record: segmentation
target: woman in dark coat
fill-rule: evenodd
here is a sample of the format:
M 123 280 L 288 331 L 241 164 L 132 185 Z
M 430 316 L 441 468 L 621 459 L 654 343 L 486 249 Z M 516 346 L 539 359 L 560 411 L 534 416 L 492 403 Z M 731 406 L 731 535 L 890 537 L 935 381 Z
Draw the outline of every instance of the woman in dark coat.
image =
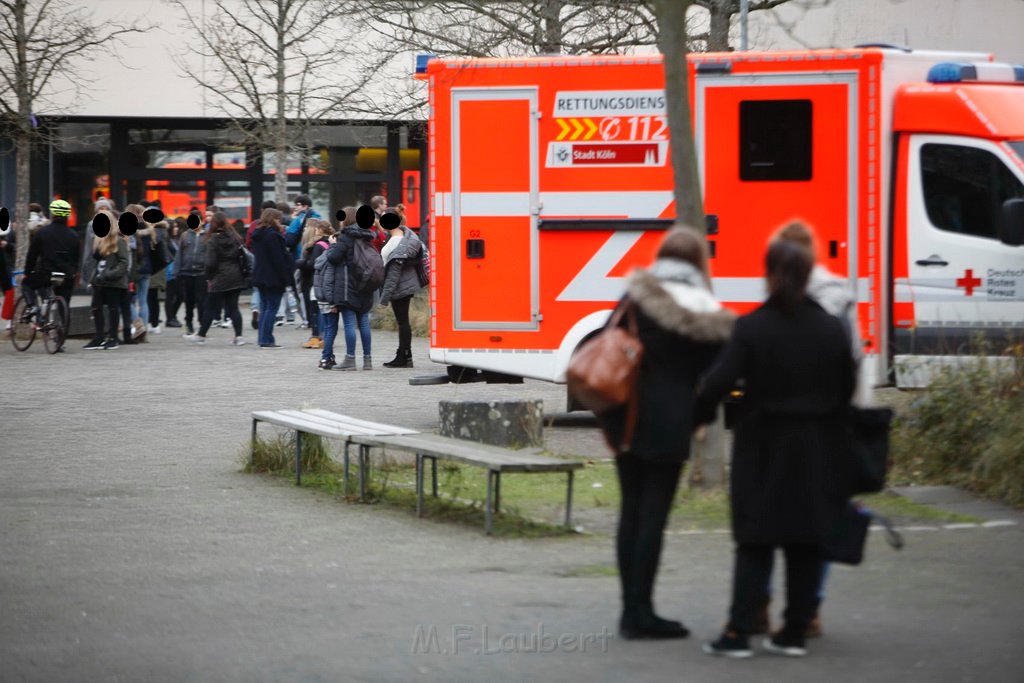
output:
M 617 536 L 617 554 L 624 603 L 619 629 L 624 638 L 682 638 L 690 633 L 680 622 L 663 619 L 655 614 L 651 597 L 660 556 L 663 532 L 683 465 L 689 456 L 695 384 L 729 336 L 735 316 L 721 306 L 709 290 L 706 241 L 692 229 L 678 227 L 667 234 L 650 269 L 636 271 L 629 279 L 626 294 L 618 306 L 629 305 L 636 315 L 639 335 L 644 347 L 638 382 L 638 417 L 633 437 L 625 447 L 617 447 L 616 466 L 623 498 Z M 600 421 L 610 444 L 621 444 L 625 436 L 626 409 L 604 413 Z
M 197 335 L 185 335 L 186 340 L 196 343 L 204 343 L 215 316 L 219 316 L 221 311 L 225 310 L 233 326 L 235 334 L 231 344 L 242 346 L 245 342 L 242 336 L 242 320 L 238 305 L 239 293 L 248 285 L 242 273 L 240 260 L 243 244 L 240 237 L 228 221 L 224 213 L 216 212 L 212 218 L 209 230 L 204 239 L 206 243 L 205 272 L 208 283 L 208 295 L 201 326 Z
M 268 208 L 263 210 L 258 226 L 252 233 L 252 249 L 255 259 L 252 283 L 259 293 L 258 342 L 261 348 L 279 349 L 284 347 L 276 343 L 273 333 L 277 311 L 286 288 L 293 283 L 293 258 L 284 241 L 281 210 Z
M 806 248 L 793 242 L 777 241 L 769 246 L 766 263 L 769 298 L 763 305 L 738 321 L 732 339 L 703 382 L 697 405 L 698 422 L 711 422 L 717 403 L 740 379 L 744 379 L 744 414 L 735 429 L 730 486 L 733 536 L 737 544 L 731 609 L 726 630 L 718 640 L 703 647 L 707 653 L 738 658 L 752 656 L 748 637 L 757 631 L 756 620 L 762 602 L 775 548 L 781 546 L 786 556 L 787 604 L 783 629 L 763 642 L 767 651 L 792 656 L 804 656 L 805 631 L 815 609 L 815 595 L 822 559 L 821 545 L 843 509 L 845 499 L 837 479 L 837 462 L 843 442 L 843 420 L 854 388 L 854 365 L 843 325 L 804 294 L 814 259 Z
M 350 267 L 356 240 L 373 241 L 374 233 L 369 229 L 360 226 L 372 226 L 374 220 L 373 211 L 367 206 L 362 206 L 356 212 L 356 224 L 343 226 L 337 239 L 326 252 L 326 259 L 335 269 L 338 274 L 345 274 L 339 278 L 340 289 L 337 296 L 331 303 L 338 308 L 343 322 L 346 352 L 343 362 L 338 366 L 338 370 L 353 371 L 357 369 L 355 358 L 356 335 L 358 329 L 363 351 L 363 370 L 372 370 L 371 349 L 371 337 L 369 313 L 373 305 L 374 293 L 360 292 L 356 286 L 356 275 Z

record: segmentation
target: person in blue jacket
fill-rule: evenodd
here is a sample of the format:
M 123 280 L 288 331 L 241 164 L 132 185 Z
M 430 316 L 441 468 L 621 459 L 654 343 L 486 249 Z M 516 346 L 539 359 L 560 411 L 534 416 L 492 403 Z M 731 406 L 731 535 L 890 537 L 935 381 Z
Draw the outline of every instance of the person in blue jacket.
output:
M 285 233 L 285 241 L 288 248 L 294 252 L 294 260 L 302 259 L 302 249 L 301 240 L 304 227 L 309 220 L 321 218 L 320 214 L 312 209 L 312 201 L 308 195 L 301 194 L 296 197 L 294 202 L 295 206 L 292 219 Z

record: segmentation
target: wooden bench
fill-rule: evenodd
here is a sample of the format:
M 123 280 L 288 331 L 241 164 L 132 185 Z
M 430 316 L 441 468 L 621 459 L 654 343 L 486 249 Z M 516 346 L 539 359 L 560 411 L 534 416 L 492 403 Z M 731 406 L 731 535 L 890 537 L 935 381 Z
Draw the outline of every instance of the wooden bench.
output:
M 581 462 L 548 457 L 527 451 L 520 451 L 432 434 L 417 433 L 412 435 L 390 436 L 353 436 L 352 441 L 362 447 L 379 447 L 405 451 L 414 454 L 416 459 L 416 479 L 417 517 L 422 515 L 424 493 L 425 461 L 430 459 L 432 467 L 432 494 L 437 498 L 437 460 L 445 460 L 485 468 L 488 472 L 485 508 L 485 534 L 491 534 L 493 527 L 493 515 L 499 510 L 501 475 L 507 472 L 565 472 L 567 476 L 567 492 L 565 516 L 565 527 L 571 528 L 571 518 L 574 472 L 584 466 Z
M 367 421 L 320 409 L 295 410 L 253 411 L 252 416 L 251 449 L 250 466 L 254 457 L 258 422 L 265 422 L 290 429 L 295 430 L 295 457 L 296 485 L 301 485 L 301 443 L 300 432 L 328 438 L 341 439 L 344 443 L 344 489 L 347 494 L 349 487 L 349 446 L 353 437 L 371 435 L 407 435 L 419 433 L 413 430 Z M 366 486 L 365 473 L 368 464 L 368 447 L 360 446 L 360 497 L 364 499 Z
M 254 411 L 251 440 L 254 453 L 258 422 L 266 422 L 295 430 L 296 484 L 301 484 L 301 432 L 344 441 L 344 490 L 348 493 L 349 475 L 349 446 L 354 443 L 359 449 L 360 500 L 365 499 L 370 450 L 374 448 L 388 448 L 412 453 L 415 457 L 416 477 L 417 517 L 423 514 L 425 461 L 430 460 L 432 468 L 432 494 L 437 498 L 437 460 L 445 460 L 484 468 L 488 470 L 485 516 L 485 533 L 489 535 L 493 529 L 493 514 L 499 510 L 501 475 L 507 472 L 565 472 L 567 476 L 565 526 L 571 529 L 571 518 L 574 472 L 584 466 L 581 462 L 547 457 L 528 451 L 520 451 L 432 434 L 423 434 L 413 430 L 358 419 L 321 409 Z

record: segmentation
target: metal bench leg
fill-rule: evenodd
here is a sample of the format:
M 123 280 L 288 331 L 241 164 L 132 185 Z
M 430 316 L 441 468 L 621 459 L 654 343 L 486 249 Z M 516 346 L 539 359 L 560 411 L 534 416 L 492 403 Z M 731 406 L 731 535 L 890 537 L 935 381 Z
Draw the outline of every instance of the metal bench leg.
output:
M 424 478 L 424 457 L 421 453 L 416 453 L 416 490 L 417 500 L 416 509 L 417 517 L 422 517 Z
M 366 488 L 368 472 L 367 473 L 369 459 L 368 454 L 368 446 L 364 445 L 359 445 L 359 470 L 360 500 L 361 502 L 365 501 L 366 493 Z
M 431 457 L 432 467 L 432 489 L 433 497 L 438 497 L 437 457 Z
M 344 462 L 343 471 L 343 476 L 344 494 L 346 497 L 349 493 L 350 467 L 350 456 L 349 451 L 350 443 L 346 441 L 344 447 L 343 464 Z
M 301 433 L 296 429 L 295 436 L 295 457 L 296 479 L 296 484 L 297 486 L 301 485 Z
M 494 474 L 491 470 L 488 470 L 487 481 L 486 501 L 485 506 L 485 535 L 492 535 L 492 526 L 493 520 L 492 505 Z
M 257 436 L 257 428 L 258 420 L 253 417 L 252 424 L 250 450 L 250 467 L 251 469 L 254 465 L 255 452 Z
M 494 508 L 494 512 L 497 513 L 500 511 L 501 481 L 501 472 L 497 471 L 495 474 L 495 485 Z
M 571 529 L 571 515 L 573 491 L 574 471 L 570 470 L 567 474 L 567 499 L 565 519 L 565 524 L 566 528 Z

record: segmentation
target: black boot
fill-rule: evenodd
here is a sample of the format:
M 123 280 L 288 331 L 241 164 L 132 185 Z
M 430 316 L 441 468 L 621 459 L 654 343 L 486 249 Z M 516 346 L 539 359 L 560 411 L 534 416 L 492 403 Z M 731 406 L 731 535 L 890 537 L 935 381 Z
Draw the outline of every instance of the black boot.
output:
M 389 368 L 409 368 L 413 367 L 413 363 L 411 350 L 407 350 L 399 349 L 396 353 L 395 358 L 391 361 L 383 363 L 383 366 Z
M 681 622 L 665 619 L 657 615 L 650 609 L 632 609 L 626 608 L 623 612 L 619 626 L 620 635 L 625 639 L 631 640 L 638 639 L 679 639 L 689 637 L 690 631 Z

